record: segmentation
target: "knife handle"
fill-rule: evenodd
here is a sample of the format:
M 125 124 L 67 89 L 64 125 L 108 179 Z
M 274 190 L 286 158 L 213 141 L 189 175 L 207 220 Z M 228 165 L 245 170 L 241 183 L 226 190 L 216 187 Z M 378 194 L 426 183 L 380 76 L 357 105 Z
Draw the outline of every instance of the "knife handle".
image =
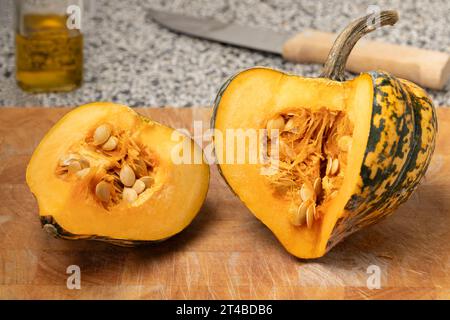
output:
M 370 41 L 361 39 L 355 46 L 351 53 L 347 62 L 346 69 L 353 72 L 359 73 L 374 70 L 383 70 L 391 73 L 397 76 L 414 82 L 422 86 L 434 89 L 442 89 L 445 85 L 450 76 L 450 55 L 446 53 L 442 52 L 427 50 L 408 46 L 397 45 L 375 41 Z M 283 46 L 283 58 L 290 61 L 301 63 L 324 63 L 333 44 L 336 37 L 335 34 L 322 32 L 313 30 L 307 30 L 289 39 Z

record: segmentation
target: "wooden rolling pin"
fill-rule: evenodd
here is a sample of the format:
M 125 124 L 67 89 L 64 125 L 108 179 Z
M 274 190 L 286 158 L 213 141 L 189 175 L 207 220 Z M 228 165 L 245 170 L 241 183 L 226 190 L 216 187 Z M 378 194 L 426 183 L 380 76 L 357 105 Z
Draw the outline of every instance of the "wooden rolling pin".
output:
M 347 62 L 346 69 L 356 73 L 374 70 L 385 70 L 401 78 L 410 80 L 421 86 L 439 90 L 443 88 L 447 82 L 450 76 L 450 55 L 447 53 L 422 49 L 408 46 L 390 44 L 377 41 L 370 41 L 361 39 L 356 45 L 352 51 Z M 305 30 L 305 31 L 291 38 L 284 44 L 282 54 L 285 59 L 290 61 L 302 63 L 324 63 L 336 37 L 335 34 L 311 30 Z

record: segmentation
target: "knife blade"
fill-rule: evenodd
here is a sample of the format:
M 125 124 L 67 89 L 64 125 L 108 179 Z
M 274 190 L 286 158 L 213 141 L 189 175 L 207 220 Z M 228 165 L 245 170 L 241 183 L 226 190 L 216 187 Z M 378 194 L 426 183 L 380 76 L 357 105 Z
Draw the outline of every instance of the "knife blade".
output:
M 247 27 L 235 24 L 224 23 L 211 18 L 199 18 L 151 9 L 147 12 L 151 18 L 161 25 L 175 32 L 222 43 L 281 55 L 285 60 L 301 63 L 324 63 L 335 39 L 336 34 L 307 29 L 300 33 L 294 34 L 283 32 L 276 32 L 268 29 Z M 391 73 L 399 77 L 407 79 L 423 86 L 435 89 L 442 89 L 450 76 L 450 55 L 443 52 L 422 49 L 418 48 L 375 41 L 361 40 L 353 49 L 347 62 L 346 69 L 357 73 L 380 69 Z
M 251 28 L 239 25 L 225 23 L 209 18 L 198 18 L 150 9 L 148 14 L 157 22 L 161 25 L 173 31 L 196 37 L 232 45 L 276 54 L 281 54 L 282 45 L 293 35 L 286 33 L 278 33 L 268 29 L 261 29 Z

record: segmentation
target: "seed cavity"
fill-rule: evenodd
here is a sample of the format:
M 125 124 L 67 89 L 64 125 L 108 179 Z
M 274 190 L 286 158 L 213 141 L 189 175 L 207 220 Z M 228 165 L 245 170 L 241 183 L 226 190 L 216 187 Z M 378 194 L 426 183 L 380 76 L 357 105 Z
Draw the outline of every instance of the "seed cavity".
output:
M 275 115 L 267 121 L 266 126 L 268 130 L 279 129 L 279 137 L 266 136 L 267 146 L 268 166 L 272 165 L 273 160 L 277 160 L 278 170 L 273 174 L 267 175 L 267 179 L 273 189 L 275 195 L 290 199 L 292 208 L 289 212 L 289 219 L 295 225 L 302 225 L 302 221 L 311 229 L 315 220 L 322 219 L 323 211 L 321 207 L 335 197 L 335 193 L 342 185 L 344 179 L 340 173 L 347 167 L 347 153 L 351 147 L 353 130 L 354 126 L 345 110 L 332 110 L 325 107 L 313 108 L 299 106 L 292 110 Z M 279 149 L 275 148 L 278 143 Z
M 111 187 L 109 183 L 105 181 L 100 181 L 96 186 L 96 188 L 95 193 L 99 200 L 105 203 L 109 202 L 110 199 Z
M 110 125 L 108 124 L 103 124 L 96 128 L 96 129 L 93 136 L 93 144 L 96 145 L 100 145 L 106 142 L 109 138 L 111 134 L 112 129 Z
M 123 197 L 127 202 L 131 203 L 137 200 L 138 196 L 137 192 L 132 188 L 124 188 L 123 193 Z
M 124 164 L 120 171 L 120 180 L 124 185 L 128 187 L 132 187 L 135 182 L 136 179 L 135 174 L 131 167 L 127 164 Z
M 72 183 L 73 179 L 67 179 L 71 174 L 84 181 L 77 182 L 82 186 L 89 187 L 92 179 L 95 179 L 94 197 L 102 202 L 104 208 L 108 210 L 113 206 L 119 204 L 122 200 L 130 203 L 136 201 L 145 190 L 152 187 L 155 183 L 154 176 L 154 169 L 157 163 L 155 158 L 147 147 L 134 140 L 133 136 L 128 134 L 128 131 L 122 131 L 118 130 L 116 135 L 112 135 L 113 127 L 106 123 L 96 127 L 92 136 L 87 136 L 85 140 L 79 145 L 77 151 L 72 151 L 59 159 L 55 172 L 58 177 Z M 128 147 L 119 153 L 113 155 L 107 152 L 100 151 L 111 151 L 118 148 L 119 142 Z M 92 155 L 92 143 L 97 149 L 95 155 Z M 88 159 L 82 156 L 90 154 Z M 95 175 L 89 176 L 95 169 Z M 89 177 L 90 181 L 83 180 Z M 75 149 L 72 146 L 70 150 Z M 97 178 L 99 174 L 103 175 Z

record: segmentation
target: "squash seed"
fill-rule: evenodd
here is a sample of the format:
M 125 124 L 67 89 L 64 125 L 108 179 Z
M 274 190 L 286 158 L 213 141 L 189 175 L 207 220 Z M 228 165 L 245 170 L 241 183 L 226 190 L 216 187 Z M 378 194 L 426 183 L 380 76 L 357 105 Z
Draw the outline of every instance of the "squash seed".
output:
M 76 160 L 72 160 L 68 166 L 68 172 L 71 173 L 75 173 L 81 170 L 82 168 L 80 162 Z
M 79 160 L 80 158 L 80 156 L 76 154 L 72 153 L 69 153 L 71 154 L 65 155 L 60 159 L 59 164 L 62 166 L 67 166 L 74 160 Z
M 149 175 L 148 174 L 147 166 L 145 162 L 145 161 L 139 158 L 140 159 L 135 160 L 134 163 L 134 167 L 136 175 L 141 177 Z
M 321 217 L 320 211 L 318 210 L 317 209 L 317 205 L 314 209 L 314 218 L 315 220 L 319 220 Z
M 144 182 L 144 183 L 146 187 L 146 188 L 150 188 L 154 183 L 154 178 L 150 176 L 144 176 L 139 179 L 139 180 L 143 182 Z
M 133 189 L 135 190 L 137 194 L 139 194 L 143 192 L 144 191 L 146 187 L 145 183 L 141 180 L 136 180 L 132 188 Z
M 135 174 L 131 167 L 129 165 L 125 164 L 121 169 L 120 172 L 119 177 L 120 175 L 120 180 L 125 186 L 130 187 L 135 183 Z
M 289 215 L 289 219 L 291 223 L 295 226 L 300 226 L 304 224 L 306 220 L 306 211 L 308 202 L 302 202 L 299 207 L 294 207 L 290 208 Z
M 280 130 L 283 130 L 285 124 L 282 116 L 279 116 L 274 119 L 270 119 L 267 123 L 266 127 L 268 131 L 276 129 Z
M 332 167 L 333 162 L 333 158 L 330 156 L 327 161 L 326 171 L 326 175 L 329 175 Z
M 319 196 L 321 194 L 322 190 L 322 182 L 320 177 L 319 177 L 317 178 L 316 178 L 313 185 L 315 194 L 317 195 L 315 196 Z
M 76 175 L 80 178 L 84 178 L 90 171 L 90 168 L 85 168 L 83 169 L 82 169 L 77 172 L 76 171 Z
M 306 211 L 306 219 L 307 227 L 310 228 L 312 227 L 316 210 L 316 205 L 315 203 L 311 203 L 308 207 Z
M 333 160 L 330 172 L 331 175 L 334 175 L 338 172 L 339 168 L 339 161 L 337 158 Z
M 109 202 L 110 198 L 110 185 L 109 183 L 105 181 L 100 181 L 96 186 L 96 196 L 103 202 Z
M 282 141 L 280 141 L 280 151 L 285 155 L 292 159 L 294 159 L 296 157 L 296 153 L 294 151 L 289 145 Z
M 116 137 L 112 136 L 102 145 L 102 149 L 106 151 L 111 151 L 115 149 L 117 147 L 118 143 L 118 139 Z
M 345 152 L 349 151 L 351 149 L 352 139 L 350 136 L 343 136 L 339 139 L 338 144 L 339 149 Z
M 315 197 L 315 192 L 305 183 L 304 182 L 300 190 L 300 196 L 302 200 L 302 201 L 306 201 Z
M 298 209 L 298 212 L 299 216 L 303 219 L 303 223 L 305 221 L 307 209 L 310 204 L 311 204 L 312 200 L 310 199 L 301 203 Z
M 106 142 L 109 138 L 111 134 L 112 129 L 110 125 L 108 124 L 103 124 L 96 128 L 96 129 L 93 136 L 93 141 L 94 145 L 100 145 Z
M 290 118 L 286 123 L 284 127 L 284 131 L 292 131 L 290 130 L 294 129 L 294 122 L 293 118 Z
M 134 202 L 138 197 L 138 195 L 134 189 L 130 188 L 124 188 L 123 193 L 123 198 L 130 203 Z
M 90 164 L 88 160 L 84 158 L 81 158 L 78 160 L 80 164 L 82 169 L 84 169 L 90 167 Z

